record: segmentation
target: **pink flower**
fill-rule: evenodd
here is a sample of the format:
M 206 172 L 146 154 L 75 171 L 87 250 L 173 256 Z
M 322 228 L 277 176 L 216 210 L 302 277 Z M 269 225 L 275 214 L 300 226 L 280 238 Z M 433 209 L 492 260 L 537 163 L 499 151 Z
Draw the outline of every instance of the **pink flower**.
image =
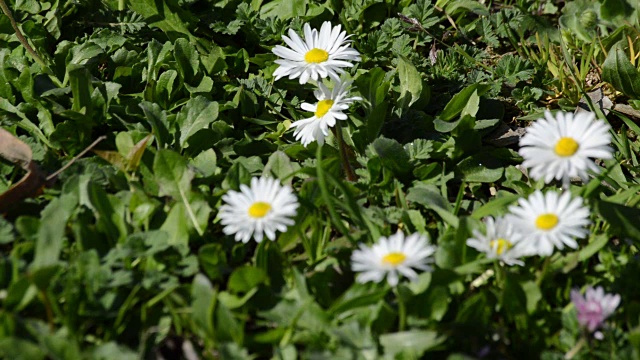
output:
M 585 298 L 581 295 L 579 290 L 575 289 L 571 291 L 571 300 L 574 304 L 577 310 L 578 321 L 581 326 L 586 327 L 591 333 L 603 324 L 604 320 L 612 314 L 620 303 L 620 296 L 616 294 L 605 294 L 602 287 L 593 288 L 589 285 L 586 290 Z

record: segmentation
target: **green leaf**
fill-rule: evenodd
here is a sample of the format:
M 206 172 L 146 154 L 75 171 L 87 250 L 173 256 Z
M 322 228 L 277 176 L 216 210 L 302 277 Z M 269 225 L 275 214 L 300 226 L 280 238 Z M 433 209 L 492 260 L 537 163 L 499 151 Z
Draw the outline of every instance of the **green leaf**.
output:
M 86 67 L 79 65 L 72 65 L 74 64 L 68 66 L 69 80 L 73 96 L 72 110 L 87 115 L 92 115 L 92 107 L 91 94 L 93 91 L 91 84 L 91 75 Z M 87 118 L 89 121 L 91 118 Z
M 193 321 L 202 329 L 209 338 L 213 337 L 214 333 L 213 316 L 216 303 L 216 291 L 212 286 L 210 281 L 203 274 L 198 274 L 194 277 L 191 290 L 193 300 L 191 305 Z
M 273 17 L 284 20 L 305 15 L 308 2 L 307 0 L 273 0 L 263 5 L 260 9 L 260 17 L 264 19 L 271 17 Z
M 204 96 L 198 96 L 197 97 L 190 99 L 181 110 L 176 119 L 176 122 L 180 130 L 180 134 L 179 143 L 182 148 L 186 147 L 187 140 L 198 131 L 204 129 L 208 128 L 210 124 L 218 118 L 218 103 L 207 100 Z
M 159 187 L 159 196 L 169 196 L 181 201 L 187 216 L 200 236 L 203 234 L 202 219 L 208 217 L 208 205 L 195 207 L 189 202 L 191 185 L 191 181 L 194 175 L 192 170 L 188 168 L 186 160 L 178 154 L 169 150 L 159 150 L 155 157 L 153 165 L 153 171 Z M 175 216 L 180 217 L 180 207 L 177 207 Z M 174 235 L 179 234 L 174 231 Z
M 188 40 L 182 38 L 175 40 L 174 49 L 174 56 L 178 70 L 178 71 L 186 83 L 191 83 L 198 71 L 200 62 L 199 59 L 199 55 L 194 46 L 191 45 Z
M 471 106 L 466 110 L 469 112 L 473 110 L 473 104 L 476 102 L 475 98 L 481 96 L 490 89 L 490 85 L 484 84 L 473 84 L 459 92 L 458 94 L 454 95 L 452 99 L 448 102 L 443 111 L 439 116 L 440 119 L 444 121 L 450 121 L 454 119 L 468 107 L 466 106 Z M 471 105 L 469 105 L 470 99 L 471 101 Z
M 422 79 L 420 74 L 412 63 L 407 59 L 402 56 L 397 58 L 398 64 L 398 74 L 400 81 L 400 96 L 397 102 L 404 108 L 410 107 L 413 104 L 419 99 L 422 92 Z
M 436 212 L 445 222 L 454 227 L 457 227 L 459 223 L 458 217 L 453 214 L 453 210 L 450 203 L 442 196 L 436 187 L 430 184 L 418 184 L 410 189 L 406 197 L 407 201 L 418 203 Z
M 30 268 L 34 271 L 41 268 L 57 264 L 63 246 L 67 224 L 70 218 L 78 204 L 78 196 L 74 193 L 64 193 L 59 197 L 52 200 L 41 213 L 40 226 L 38 230 L 35 251 L 35 256 Z
M 46 353 L 40 344 L 38 344 L 22 339 L 15 337 L 5 337 L 0 340 L 0 356 L 6 359 L 23 360 L 36 360 L 45 359 Z
M 636 99 L 640 98 L 640 73 L 631 63 L 627 54 L 624 50 L 626 39 L 615 44 L 610 50 L 602 66 L 602 79 L 610 84 L 617 90 L 632 98 Z
M 411 171 L 411 166 L 409 162 L 409 156 L 402 146 L 398 141 L 382 137 L 375 140 L 371 145 L 374 151 L 380 158 L 382 164 L 396 174 L 396 176 L 403 176 L 407 174 Z
M 185 37 L 194 38 L 189 29 L 187 23 L 192 22 L 197 23 L 196 17 L 186 10 L 181 9 L 176 0 L 138 0 L 127 2 L 128 6 L 137 13 L 143 16 L 151 27 L 157 27 L 163 31 L 170 39 L 175 39 L 181 37 Z
M 472 217 L 476 219 L 480 219 L 484 217 L 499 214 L 504 213 L 507 206 L 517 201 L 520 197 L 520 195 L 514 194 L 503 194 L 503 195 L 490 200 L 490 201 L 483 205 L 472 213 Z
M 484 153 L 480 153 L 464 159 L 458 163 L 456 169 L 462 174 L 465 181 L 470 182 L 494 182 L 500 179 L 504 172 L 504 168 L 500 166 L 502 165 L 495 157 L 490 154 Z
M 425 352 L 436 347 L 445 341 L 447 337 L 441 336 L 435 331 L 419 330 L 408 331 L 386 334 L 380 336 L 380 344 L 382 345 L 385 355 L 391 358 L 401 355 L 399 358 L 407 359 L 412 358 L 416 359 L 422 357 Z
M 289 157 L 284 152 L 280 151 L 275 151 L 269 158 L 265 166 L 263 171 L 263 175 L 270 175 L 274 176 L 279 179 L 284 180 L 283 182 L 287 184 L 291 185 L 292 181 L 292 174 L 296 172 L 300 169 L 300 165 L 296 163 L 291 161 Z
M 239 293 L 245 293 L 251 290 L 255 287 L 267 281 L 267 276 L 263 269 L 248 266 L 244 266 L 235 270 L 230 277 L 227 285 L 229 290 Z
M 143 111 L 147 121 L 151 127 L 154 135 L 160 147 L 164 147 L 165 145 L 170 144 L 169 127 L 167 120 L 167 115 L 165 111 L 161 109 L 158 104 L 146 101 L 142 101 L 139 105 Z
M 609 223 L 611 232 L 625 238 L 635 239 L 635 241 L 639 241 L 640 237 L 640 225 L 636 219 L 640 219 L 640 209 L 625 206 L 602 200 L 595 201 L 594 211 L 599 214 L 600 217 Z

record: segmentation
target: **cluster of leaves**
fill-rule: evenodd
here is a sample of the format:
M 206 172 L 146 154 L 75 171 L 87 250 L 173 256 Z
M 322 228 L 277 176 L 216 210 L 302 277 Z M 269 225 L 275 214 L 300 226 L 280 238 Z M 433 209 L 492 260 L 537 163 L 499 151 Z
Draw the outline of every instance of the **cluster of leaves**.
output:
M 622 0 L 571 0 L 560 10 L 550 1 L 529 0 L 480 2 L 463 0 L 354 0 L 350 1 L 122 0 L 5 0 L 26 38 L 44 61 L 36 62 L 25 49 L 6 15 L 0 15 L 0 125 L 28 145 L 41 168 L 53 172 L 101 136 L 107 137 L 96 150 L 76 161 L 39 195 L 12 205 L 0 222 L 0 356 L 15 359 L 177 358 L 191 352 L 205 358 L 306 358 L 401 359 L 431 356 L 456 359 L 477 356 L 558 359 L 575 347 L 580 331 L 568 299 L 571 288 L 596 283 L 622 295 L 622 310 L 614 316 L 605 342 L 592 342 L 577 355 L 638 357 L 640 349 L 640 297 L 632 281 L 640 266 L 637 253 L 640 179 L 638 160 L 640 128 L 626 115 L 614 114 L 616 158 L 603 164 L 607 170 L 587 184 L 574 186 L 571 191 L 588 199 L 597 219 L 579 250 L 527 261 L 526 266 L 504 272 L 464 244 L 484 216 L 502 214 L 509 204 L 541 187 L 515 166 L 522 161 L 511 142 L 494 135 L 515 116 L 535 113 L 548 103 L 574 107 L 587 88 L 586 75 L 595 71 L 633 107 L 640 98 L 638 5 Z M 298 32 L 306 21 L 316 26 L 327 20 L 343 24 L 364 60 L 353 70 L 356 93 L 366 100 L 354 107 L 343 135 L 353 151 L 347 155 L 359 178 L 354 182 L 345 182 L 338 149 L 332 137 L 319 151 L 315 143 L 306 148 L 294 141 L 289 124 L 303 117 L 298 104 L 312 99 L 295 81 L 281 80 L 273 87 L 274 56 L 270 51 L 289 27 Z M 240 244 L 224 234 L 216 216 L 222 195 L 262 173 L 294 186 L 301 205 L 294 226 L 274 242 Z M 392 291 L 383 284 L 356 284 L 348 258 L 358 242 L 370 243 L 399 229 L 429 234 L 438 247 L 435 270 Z M 25 172 L 7 161 L 0 163 L 0 193 L 11 190 Z M 407 330 L 398 329 L 398 300 L 406 305 Z

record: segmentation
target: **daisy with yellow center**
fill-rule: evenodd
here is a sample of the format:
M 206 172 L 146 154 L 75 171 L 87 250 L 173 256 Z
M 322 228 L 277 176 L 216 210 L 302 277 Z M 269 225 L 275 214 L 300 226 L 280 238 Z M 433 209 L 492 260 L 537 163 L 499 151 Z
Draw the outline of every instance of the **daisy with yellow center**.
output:
M 573 177 L 580 177 L 584 182 L 588 181 L 587 170 L 599 173 L 599 168 L 592 159 L 594 158 L 607 159 L 612 158 L 612 150 L 609 146 L 611 139 L 609 132 L 610 128 L 606 121 L 596 120 L 594 114 L 590 112 L 571 113 L 559 112 L 554 116 L 547 110 L 544 119 L 539 119 L 527 129 L 527 133 L 520 141 L 520 154 L 524 159 L 523 166 L 530 169 L 529 174 L 534 180 L 543 179 L 547 184 L 554 179 L 565 181 L 565 186 L 569 186 L 569 179 Z
M 219 214 L 224 233 L 228 235 L 234 234 L 236 240 L 246 243 L 253 237 L 257 242 L 261 242 L 265 235 L 271 240 L 275 240 L 276 231 L 285 232 L 289 226 L 294 224 L 293 218 L 299 205 L 297 200 L 290 187 L 281 185 L 277 179 L 262 177 L 258 178 L 253 177 L 250 186 L 240 185 L 240 192 L 231 190 L 221 198 L 225 204 L 220 207 Z
M 431 271 L 429 264 L 433 262 L 432 256 L 435 252 L 435 246 L 430 245 L 427 237 L 418 233 L 414 233 L 405 238 L 403 232 L 399 232 L 389 237 L 381 237 L 376 244 L 370 247 L 362 244 L 353 253 L 351 257 L 352 263 L 352 270 L 360 273 L 357 278 L 359 283 L 371 282 L 381 282 L 386 275 L 388 284 L 395 287 L 399 282 L 400 275 L 414 280 L 418 275 L 414 269 L 425 271 Z
M 289 29 L 288 36 L 281 36 L 289 47 L 278 45 L 271 51 L 281 58 L 274 62 L 280 65 L 273 74 L 276 80 L 288 75 L 289 79 L 299 78 L 299 84 L 306 84 L 310 79 L 317 80 L 330 77 L 336 80 L 345 72 L 342 68 L 354 66 L 350 61 L 361 61 L 359 52 L 352 48 L 345 31 L 341 31 L 341 25 L 333 27 L 330 22 L 326 20 L 319 31 L 312 29 L 308 23 L 304 25 L 304 40 L 293 30 Z
M 335 126 L 337 120 L 346 120 L 347 116 L 343 111 L 348 109 L 351 103 L 362 100 L 360 97 L 347 97 L 350 89 L 351 81 L 338 81 L 331 90 L 325 86 L 322 82 L 318 82 L 318 89 L 313 93 L 318 101 L 315 105 L 304 103 L 301 105 L 302 109 L 313 113 L 312 117 L 294 122 L 290 127 L 295 129 L 294 134 L 297 140 L 300 140 L 305 147 L 312 142 L 317 140 L 319 144 L 324 144 L 324 138 L 329 135 L 329 128 Z
M 525 199 L 519 199 L 518 206 L 513 206 L 509 208 L 510 213 L 506 216 L 506 220 L 512 223 L 513 225 L 523 237 L 522 242 L 525 254 L 547 256 L 553 254 L 554 248 L 563 249 L 565 245 L 574 249 L 579 247 L 575 239 L 585 237 L 589 231 L 583 227 L 589 224 L 589 209 L 583 205 L 583 199 L 579 197 L 572 198 L 569 192 L 558 193 L 554 191 L 550 191 L 544 194 L 538 190 Z
M 484 234 L 477 230 L 472 231 L 474 237 L 467 240 L 467 245 L 477 250 L 486 254 L 487 258 L 492 259 L 497 259 L 508 265 L 523 265 L 523 263 L 519 258 L 523 256 L 522 235 L 514 229 L 513 225 L 502 217 L 496 218 L 489 217 L 484 220 L 486 225 L 486 230 Z

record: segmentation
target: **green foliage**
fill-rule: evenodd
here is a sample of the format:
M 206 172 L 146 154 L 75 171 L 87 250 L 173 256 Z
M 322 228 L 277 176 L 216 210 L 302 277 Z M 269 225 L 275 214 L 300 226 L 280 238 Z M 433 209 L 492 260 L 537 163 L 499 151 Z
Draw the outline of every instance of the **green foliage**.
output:
M 639 4 L 627 0 L 517 1 L 418 0 L 289 1 L 119 0 L 5 0 L 25 37 L 44 63 L 37 62 L 22 44 L 6 15 L 0 15 L 0 126 L 27 144 L 46 176 L 69 165 L 0 217 L 0 357 L 14 359 L 83 359 L 186 358 L 194 354 L 207 359 L 276 359 L 563 358 L 573 351 L 575 358 L 635 358 L 639 352 L 639 292 L 632 282 L 638 271 L 639 154 L 637 111 L 640 94 Z M 516 144 L 495 141 L 505 128 L 525 126 L 520 120 L 537 119 L 545 107 L 572 110 L 592 88 L 601 88 L 618 106 L 607 116 L 613 129 L 615 158 L 602 163 L 603 172 L 586 184 L 573 183 L 569 190 L 584 197 L 592 210 L 589 238 L 548 258 L 528 258 L 523 267 L 505 267 L 466 246 L 466 240 L 483 227 L 481 218 L 505 214 L 508 207 L 541 186 L 520 170 Z M 291 29 L 300 34 L 305 23 L 318 28 L 324 20 L 342 26 L 363 58 L 345 75 L 354 81 L 352 95 L 361 97 L 322 145 L 303 146 L 293 137 L 292 122 L 309 117 L 300 104 L 313 103 L 312 84 L 301 86 L 296 80 L 274 79 L 276 57 L 271 51 Z M 292 187 L 300 203 L 294 225 L 271 241 L 240 243 L 224 232 L 218 215 L 224 194 L 264 174 Z M 359 246 L 399 231 L 423 233 L 437 246 L 434 269 L 391 290 L 386 284 L 356 283 L 349 256 Z M 568 292 L 588 284 L 600 285 L 622 295 L 622 304 L 603 331 L 607 339 L 578 347 L 582 334 Z M 26 169 L 0 160 L 0 195 L 20 182 Z M 82 151 L 101 135 L 106 138 L 87 154 Z M 354 181 L 344 181 L 348 166 L 353 167 Z

